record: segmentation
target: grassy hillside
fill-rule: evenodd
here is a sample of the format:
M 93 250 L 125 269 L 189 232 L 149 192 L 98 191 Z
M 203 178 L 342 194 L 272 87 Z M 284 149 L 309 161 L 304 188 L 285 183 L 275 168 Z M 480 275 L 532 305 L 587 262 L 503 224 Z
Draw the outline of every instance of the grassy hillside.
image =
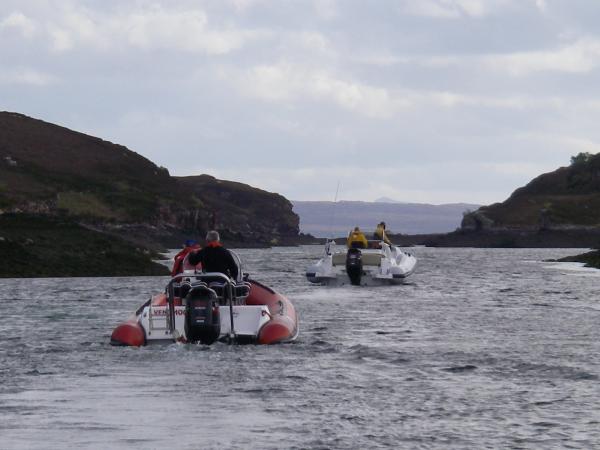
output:
M 158 198 L 171 199 L 175 183 L 166 169 L 159 168 L 147 159 L 119 145 L 18 114 L 2 112 L 0 116 L 0 195 L 3 209 L 14 208 L 36 212 L 60 210 L 71 216 L 94 220 L 131 221 L 147 220 L 156 215 L 160 203 Z
M 572 165 L 539 176 L 525 186 L 518 189 L 504 202 L 482 207 L 473 213 L 466 215 L 463 221 L 463 228 L 479 228 L 538 229 L 585 228 L 593 228 L 600 227 L 600 155 L 581 154 L 572 158 Z
M 48 277 L 93 276 L 160 275 L 168 275 L 166 266 L 152 262 L 152 258 L 158 258 L 158 255 L 136 247 L 123 240 L 84 228 L 69 220 L 44 216 L 33 216 L 25 214 L 2 214 L 0 221 L 0 277 Z
M 177 178 L 169 175 L 168 171 L 125 147 L 55 125 L 14 113 L 0 112 L 0 212 L 20 212 L 68 217 L 86 226 L 137 241 L 166 246 L 179 245 L 185 236 L 203 236 L 207 229 L 214 227 L 237 242 L 251 241 L 257 245 L 291 241 L 298 236 L 298 217 L 293 213 L 291 204 L 283 197 L 238 183 L 223 181 L 207 176 Z
M 153 256 L 146 248 L 179 247 L 186 238 L 202 239 L 208 229 L 217 228 L 228 245 L 245 245 L 260 246 L 295 243 L 298 238 L 298 218 L 292 211 L 292 205 L 284 197 L 239 183 L 218 180 L 207 175 L 191 177 L 171 177 L 168 171 L 125 147 L 16 113 L 0 112 L 0 255 L 0 276 L 83 276 L 150 275 L 165 274 L 165 268 L 150 261 Z

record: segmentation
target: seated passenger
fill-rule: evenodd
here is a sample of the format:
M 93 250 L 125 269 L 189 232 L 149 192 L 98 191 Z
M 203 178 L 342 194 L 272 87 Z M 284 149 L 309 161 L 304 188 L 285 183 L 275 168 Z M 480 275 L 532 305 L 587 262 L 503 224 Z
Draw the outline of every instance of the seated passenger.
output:
M 348 248 L 363 248 L 363 249 L 368 247 L 368 242 L 365 236 L 362 232 L 358 226 L 350 233 L 348 238 L 347 243 Z
M 218 231 L 209 231 L 206 236 L 206 246 L 200 250 L 189 254 L 188 259 L 190 263 L 195 265 L 201 263 L 204 272 L 219 272 L 227 275 L 235 281 L 238 276 L 238 267 L 231 253 L 223 247 L 220 241 L 220 237 Z
M 374 239 L 382 241 L 391 246 L 393 246 L 392 242 L 387 238 L 385 230 L 386 230 L 386 225 L 383 221 L 378 224 L 376 229 L 374 233 Z
M 188 239 L 185 243 L 182 250 L 174 256 L 174 262 L 171 274 L 172 277 L 180 273 L 184 270 L 183 264 L 186 256 L 191 252 L 195 250 L 199 250 L 201 248 L 199 244 L 197 244 L 195 240 Z

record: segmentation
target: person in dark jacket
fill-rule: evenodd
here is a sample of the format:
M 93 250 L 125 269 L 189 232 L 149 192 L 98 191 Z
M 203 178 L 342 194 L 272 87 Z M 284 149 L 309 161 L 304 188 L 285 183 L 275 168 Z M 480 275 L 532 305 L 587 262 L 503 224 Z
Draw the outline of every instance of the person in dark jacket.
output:
M 219 272 L 228 275 L 235 281 L 238 276 L 238 267 L 232 255 L 227 249 L 223 247 L 220 241 L 220 237 L 218 231 L 209 231 L 206 236 L 206 246 L 200 250 L 189 254 L 188 258 L 188 262 L 193 265 L 201 263 L 204 272 Z

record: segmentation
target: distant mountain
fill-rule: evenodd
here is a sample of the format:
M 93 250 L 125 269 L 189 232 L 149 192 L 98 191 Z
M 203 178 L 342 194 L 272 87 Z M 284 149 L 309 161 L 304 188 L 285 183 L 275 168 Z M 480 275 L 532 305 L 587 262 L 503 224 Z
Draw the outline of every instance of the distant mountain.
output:
M 335 203 L 327 201 L 292 201 L 294 211 L 300 218 L 300 231 L 319 237 L 345 236 L 352 227 L 358 226 L 367 231 L 373 231 L 379 222 L 385 221 L 387 228 L 391 233 L 416 234 L 442 233 L 452 231 L 459 227 L 463 217 L 463 213 L 477 209 L 479 205 L 463 203 L 436 205 L 413 203 L 379 202 L 340 201 Z
M 374 203 L 396 203 L 394 204 L 405 203 L 403 202 L 392 199 L 388 197 L 381 197 L 375 200 L 374 199 Z
M 144 157 L 122 146 L 16 113 L 0 112 L 0 213 L 24 213 L 68 218 L 88 228 L 119 235 L 130 241 L 152 242 L 165 246 L 179 246 L 186 237 L 202 238 L 207 229 L 216 227 L 229 243 L 256 245 L 283 243 L 298 238 L 298 217 L 293 213 L 291 203 L 281 195 L 260 190 L 244 184 L 215 179 L 207 175 L 188 177 L 172 177 L 166 168 L 159 167 Z

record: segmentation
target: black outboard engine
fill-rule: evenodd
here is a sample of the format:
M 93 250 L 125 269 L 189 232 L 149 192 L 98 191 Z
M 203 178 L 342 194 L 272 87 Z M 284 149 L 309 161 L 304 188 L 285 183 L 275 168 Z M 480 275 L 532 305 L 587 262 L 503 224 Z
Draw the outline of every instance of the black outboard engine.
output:
M 219 338 L 220 332 L 220 315 L 218 302 L 216 294 L 213 290 L 205 286 L 196 286 L 191 289 L 186 298 L 185 334 L 189 342 L 200 342 L 203 344 L 210 345 Z
M 346 262 L 346 270 L 347 274 L 350 279 L 352 285 L 360 285 L 360 283 L 363 271 L 362 254 L 360 250 L 355 248 L 350 248 L 347 253 Z

